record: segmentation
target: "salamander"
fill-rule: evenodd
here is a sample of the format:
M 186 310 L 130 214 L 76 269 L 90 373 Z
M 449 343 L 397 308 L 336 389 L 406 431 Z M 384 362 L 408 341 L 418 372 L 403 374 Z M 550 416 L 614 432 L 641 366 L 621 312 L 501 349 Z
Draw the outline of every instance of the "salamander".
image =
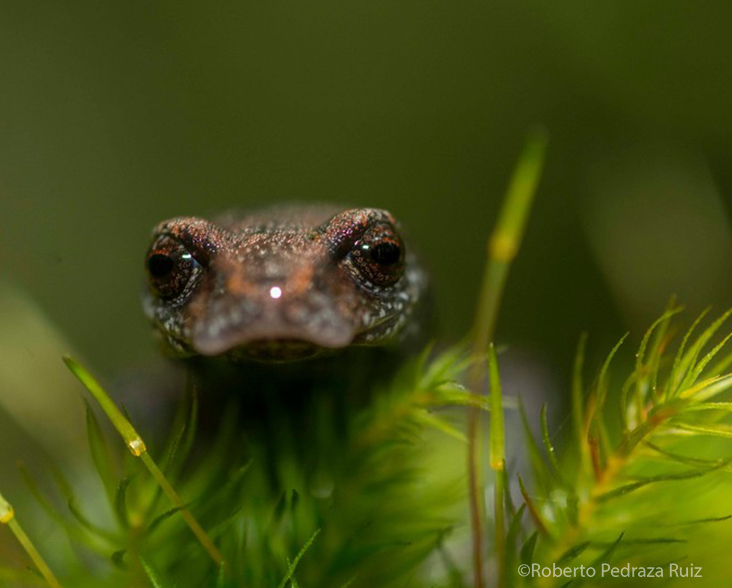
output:
M 156 226 L 145 260 L 147 283 L 143 295 L 143 308 L 168 353 L 176 357 L 222 357 L 233 361 L 288 362 L 330 355 L 355 346 L 382 346 L 398 344 L 419 328 L 417 322 L 427 289 L 427 277 L 413 252 L 405 246 L 398 222 L 388 211 L 376 208 L 341 209 L 330 205 L 293 205 L 272 207 L 243 213 L 229 213 L 211 221 L 196 217 L 175 217 Z

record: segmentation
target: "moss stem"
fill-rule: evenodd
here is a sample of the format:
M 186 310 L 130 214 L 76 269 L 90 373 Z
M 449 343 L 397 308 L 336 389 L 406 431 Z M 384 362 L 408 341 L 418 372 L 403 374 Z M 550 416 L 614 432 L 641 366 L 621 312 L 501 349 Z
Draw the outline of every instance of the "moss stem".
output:
M 4 497 L 0 493 L 0 524 L 7 524 L 13 534 L 29 556 L 50 587 L 54 588 L 61 588 L 61 585 L 34 545 L 17 520 L 14 510 Z
M 64 361 L 70 370 L 88 390 L 99 404 L 122 437 L 131 453 L 135 456 L 140 458 L 174 506 L 178 509 L 186 522 L 201 544 L 217 565 L 221 567 L 224 563 L 222 555 L 206 532 L 185 506 L 184 502 L 172 486 L 149 454 L 143 440 L 129 421 L 115 404 L 103 388 L 90 373 L 71 357 L 65 356 Z
M 488 258 L 484 274 L 478 305 L 472 351 L 473 360 L 469 378 L 470 389 L 476 394 L 482 393 L 486 379 L 485 358 L 493 338 L 498 311 L 511 265 L 519 249 L 542 169 L 547 143 L 546 133 L 541 129 L 530 134 L 514 171 L 496 226 L 488 241 Z M 483 588 L 483 530 L 485 508 L 483 500 L 482 449 L 482 436 L 480 410 L 471 407 L 468 411 L 468 463 L 470 506 L 473 552 L 474 588 Z

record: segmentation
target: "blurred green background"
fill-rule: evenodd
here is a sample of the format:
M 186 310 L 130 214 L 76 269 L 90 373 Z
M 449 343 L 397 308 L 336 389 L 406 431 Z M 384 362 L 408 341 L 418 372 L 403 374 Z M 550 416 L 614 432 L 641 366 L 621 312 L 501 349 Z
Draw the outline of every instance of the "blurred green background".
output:
M 551 136 L 546 168 L 520 257 L 513 268 L 498 327 L 498 338 L 523 358 L 505 370 L 523 386 L 564 393 L 578 335 L 589 330 L 593 374 L 598 360 L 628 328 L 636 342 L 673 292 L 695 312 L 711 303 L 720 311 L 732 299 L 732 79 L 731 2 L 596 0 L 592 2 L 381 0 L 158 1 L 0 0 L 0 357 L 0 394 L 16 420 L 32 431 L 34 442 L 0 411 L 2 442 L 0 472 L 15 479 L 14 460 L 32 452 L 35 441 L 63 452 L 85 445 L 78 385 L 64 372 L 58 355 L 72 349 L 109 382 L 131 368 L 153 364 L 159 357 L 139 308 L 143 260 L 151 228 L 164 218 L 180 214 L 213 215 L 224 209 L 290 201 L 336 201 L 346 205 L 387 207 L 400 219 L 434 277 L 444 341 L 455 341 L 470 328 L 484 261 L 485 242 L 528 129 L 539 122 Z M 31 301 L 59 328 L 52 330 Z
M 399 217 L 435 278 L 443 333 L 453 341 L 469 329 L 484 259 L 484 244 L 528 127 L 541 122 L 551 134 L 547 166 L 523 250 L 512 274 L 499 326 L 499 338 L 544 363 L 562 388 L 580 330 L 590 330 L 592 346 L 600 355 L 629 327 L 637 338 L 674 291 L 693 308 L 729 303 L 732 281 L 732 246 L 728 217 L 732 196 L 731 3 L 598 1 L 590 2 L 497 1 L 436 2 L 431 0 L 211 2 L 136 0 L 121 2 L 0 1 L 0 276 L 21 286 L 93 367 L 109 376 L 157 357 L 139 308 L 143 258 L 151 228 L 161 219 L 180 214 L 209 215 L 224 209 L 285 201 L 332 201 L 389 208 Z

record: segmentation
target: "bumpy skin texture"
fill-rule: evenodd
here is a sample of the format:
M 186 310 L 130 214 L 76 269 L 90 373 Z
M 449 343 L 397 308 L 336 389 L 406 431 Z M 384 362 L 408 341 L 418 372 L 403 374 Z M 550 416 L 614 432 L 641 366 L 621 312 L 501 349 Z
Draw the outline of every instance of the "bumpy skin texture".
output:
M 412 253 L 406 250 L 395 219 L 385 210 L 369 208 L 343 210 L 330 206 L 292 206 L 270 208 L 246 214 L 229 214 L 213 222 L 193 217 L 175 217 L 156 226 L 146 260 L 148 284 L 143 296 L 144 311 L 160 334 L 167 350 L 175 356 L 224 356 L 233 360 L 288 361 L 318 356 L 355 345 L 383 345 L 400 341 L 414 327 L 413 322 L 426 290 L 426 276 Z

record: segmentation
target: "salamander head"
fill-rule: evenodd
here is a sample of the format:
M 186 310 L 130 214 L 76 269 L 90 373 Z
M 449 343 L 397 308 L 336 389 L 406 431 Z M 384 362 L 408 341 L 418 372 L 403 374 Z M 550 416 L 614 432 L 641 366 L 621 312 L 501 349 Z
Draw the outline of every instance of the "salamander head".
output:
M 316 356 L 355 345 L 381 345 L 396 341 L 409 325 L 426 287 L 425 276 L 411 253 L 406 250 L 396 222 L 386 210 L 367 208 L 338 211 L 325 207 L 292 206 L 267 209 L 243 216 L 229 215 L 215 222 L 189 217 L 178 217 L 156 226 L 146 260 L 148 283 L 143 296 L 144 311 L 159 333 L 167 350 L 177 356 L 225 356 L 234 360 L 288 361 Z

